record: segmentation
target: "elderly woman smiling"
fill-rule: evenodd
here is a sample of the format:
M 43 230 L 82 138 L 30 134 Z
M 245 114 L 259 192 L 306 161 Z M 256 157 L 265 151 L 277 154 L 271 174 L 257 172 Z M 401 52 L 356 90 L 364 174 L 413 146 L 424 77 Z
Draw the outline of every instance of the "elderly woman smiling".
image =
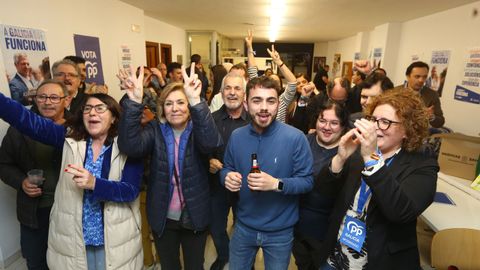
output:
M 192 63 L 189 77 L 182 68 L 184 83 L 170 83 L 161 93 L 157 110 L 160 123 L 152 121 L 142 127 L 140 122 L 143 109 L 142 100 L 143 94 L 142 71 L 137 78 L 122 71 L 118 75 L 127 91 L 128 98 L 121 103 L 124 109 L 124 115 L 120 122 L 119 135 L 119 145 L 121 150 L 130 156 L 139 158 L 150 155 L 150 176 L 147 186 L 147 217 L 153 232 L 154 238 L 162 269 L 183 269 L 180 265 L 180 245 L 183 251 L 184 269 L 203 269 L 205 247 L 210 215 L 209 186 L 207 171 L 202 155 L 211 153 L 222 145 L 222 140 L 205 101 L 200 99 L 201 84 L 194 72 L 194 63 Z
M 94 94 L 87 97 L 81 109 L 62 126 L 33 113 L 18 103 L 0 94 L 0 117 L 25 134 L 40 142 L 63 149 L 61 170 L 55 194 L 55 199 L 51 212 L 47 256 L 49 269 L 86 269 L 90 270 L 111 268 L 112 269 L 143 269 L 143 256 L 141 240 L 139 203 L 138 199 L 139 185 L 143 169 L 142 163 L 127 157 L 119 151 L 116 141 L 117 129 L 120 116 L 120 106 L 113 98 L 105 94 Z

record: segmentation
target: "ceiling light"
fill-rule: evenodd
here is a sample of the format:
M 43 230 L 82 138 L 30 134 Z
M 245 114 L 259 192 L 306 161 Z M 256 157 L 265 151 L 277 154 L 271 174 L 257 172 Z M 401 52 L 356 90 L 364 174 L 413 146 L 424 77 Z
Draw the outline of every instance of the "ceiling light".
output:
M 270 17 L 269 34 L 269 38 L 270 42 L 275 42 L 276 39 L 278 35 L 279 29 L 281 24 L 285 9 L 285 0 L 271 0 L 271 3 L 269 13 Z

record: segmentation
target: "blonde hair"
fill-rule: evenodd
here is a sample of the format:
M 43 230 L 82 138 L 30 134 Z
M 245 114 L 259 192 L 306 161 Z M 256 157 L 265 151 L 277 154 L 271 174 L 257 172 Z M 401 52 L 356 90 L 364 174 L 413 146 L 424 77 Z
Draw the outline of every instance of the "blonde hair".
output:
M 157 106 L 157 117 L 161 123 L 166 123 L 167 121 L 164 113 L 164 109 L 163 109 L 166 99 L 172 92 L 179 91 L 183 93 L 186 96 L 183 83 L 170 83 L 163 89 L 158 99 Z

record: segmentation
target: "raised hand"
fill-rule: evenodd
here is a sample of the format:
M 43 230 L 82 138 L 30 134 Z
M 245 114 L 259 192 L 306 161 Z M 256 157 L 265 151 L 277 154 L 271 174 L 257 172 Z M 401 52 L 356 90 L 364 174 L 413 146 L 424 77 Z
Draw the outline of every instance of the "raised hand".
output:
M 362 135 L 358 132 L 355 127 L 343 135 L 340 139 L 338 148 L 337 153 L 333 158 L 331 162 L 331 170 L 333 173 L 337 173 L 341 171 L 346 161 L 355 151 L 358 147 L 360 143 L 357 137 Z
M 310 97 L 310 96 L 315 89 L 315 86 L 313 82 L 309 82 L 309 83 L 302 86 L 301 91 L 301 96 L 306 97 Z
M 195 74 L 195 65 L 194 61 L 191 65 L 190 70 L 190 75 L 189 77 L 182 65 L 182 71 L 184 82 L 184 89 L 190 105 L 193 106 L 201 102 L 200 96 L 201 92 L 201 82 L 198 78 L 198 74 Z
M 247 37 L 245 37 L 245 41 L 247 49 L 252 50 L 253 50 L 253 44 L 252 46 L 253 40 L 253 34 L 252 30 L 248 30 L 247 35 Z
M 71 164 L 70 163 L 66 169 L 65 167 L 65 172 L 69 173 L 73 175 L 73 180 L 77 186 L 78 188 L 93 190 L 95 186 L 95 177 L 86 169 L 84 167 Z
M 283 63 L 278 52 L 275 49 L 273 43 L 270 51 L 267 47 L 267 51 L 271 57 L 274 63 L 278 66 L 282 65 Z
M 157 77 L 159 82 L 162 87 L 166 84 L 165 83 L 162 75 L 160 70 L 156 68 L 151 68 L 152 74 L 153 74 Z
M 354 68 L 362 73 L 367 75 L 372 71 L 372 67 L 370 61 L 368 60 L 356 60 L 354 63 Z
M 376 152 L 377 144 L 376 123 L 370 121 L 366 119 L 360 119 L 355 121 L 354 125 L 356 128 L 354 129 L 358 140 L 359 140 L 361 146 L 360 149 L 361 154 L 365 161 L 370 160 L 372 153 Z
M 130 73 L 125 70 L 119 70 L 119 74 L 116 75 L 120 82 L 120 86 L 122 90 L 126 90 L 128 97 L 133 101 L 138 103 L 142 103 L 143 93 L 143 89 L 144 69 L 142 65 L 140 68 L 138 77 L 135 76 L 135 71 L 131 65 L 130 68 Z

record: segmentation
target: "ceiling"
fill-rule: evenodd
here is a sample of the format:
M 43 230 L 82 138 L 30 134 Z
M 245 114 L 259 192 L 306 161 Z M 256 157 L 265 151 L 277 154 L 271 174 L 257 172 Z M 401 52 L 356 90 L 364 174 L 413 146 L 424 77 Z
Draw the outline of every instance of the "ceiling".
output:
M 390 22 L 402 22 L 432 14 L 477 1 L 479 0 L 285 0 L 286 7 L 278 36 L 276 41 L 301 42 L 311 42 L 332 41 L 352 36 L 359 32 L 373 30 L 375 26 Z M 146 15 L 186 30 L 212 30 L 230 38 L 243 38 L 249 29 L 254 30 L 255 40 L 259 41 L 268 39 L 269 17 L 270 0 L 120 0 L 144 10 Z M 472 14 L 465 14 L 466 17 Z

